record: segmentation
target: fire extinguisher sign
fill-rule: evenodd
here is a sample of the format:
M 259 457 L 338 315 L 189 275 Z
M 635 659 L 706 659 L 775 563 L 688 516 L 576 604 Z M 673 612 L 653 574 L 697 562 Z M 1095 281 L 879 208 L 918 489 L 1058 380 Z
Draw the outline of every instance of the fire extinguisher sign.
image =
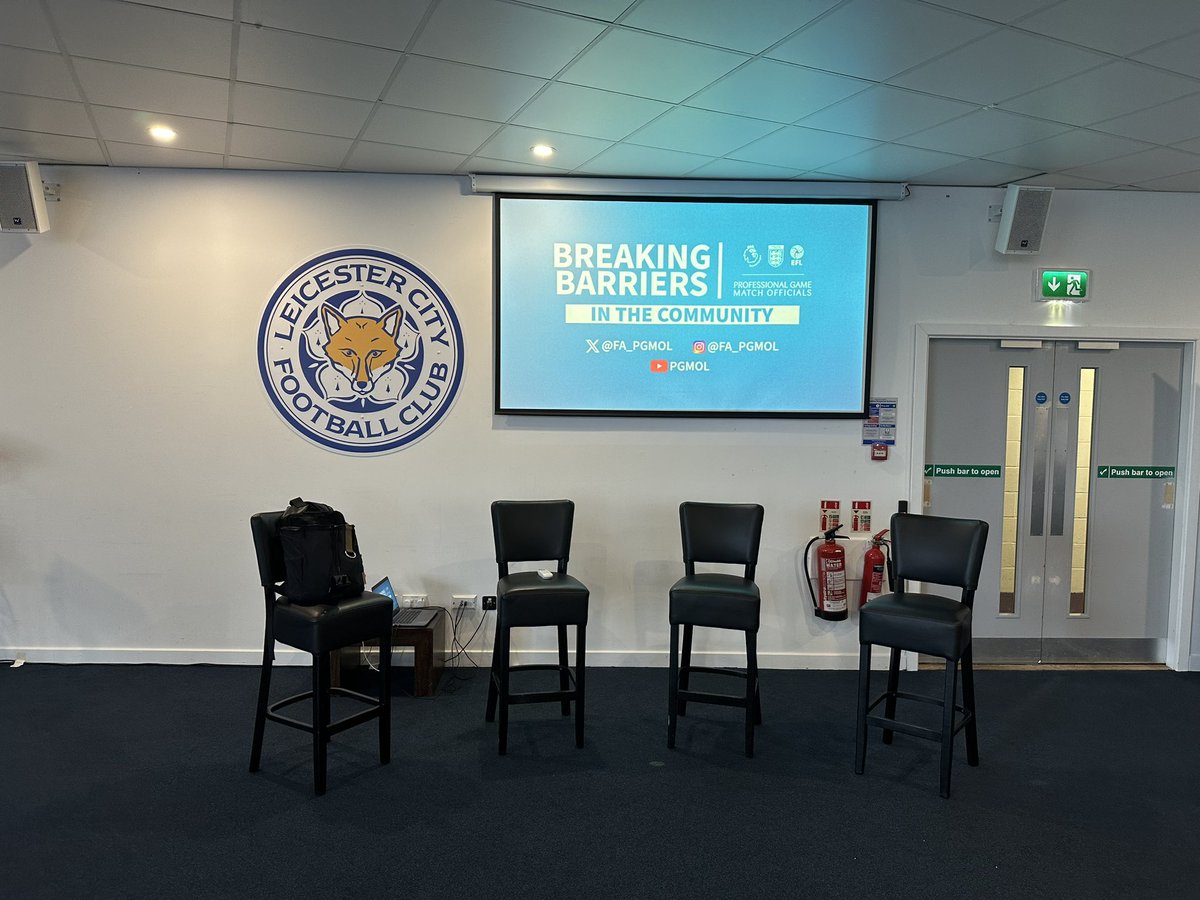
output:
M 840 500 L 820 500 L 820 530 L 824 532 L 830 529 L 835 528 L 841 524 L 840 513 Z
M 867 500 L 857 500 L 852 502 L 852 515 L 851 530 L 855 533 L 871 531 L 871 501 Z

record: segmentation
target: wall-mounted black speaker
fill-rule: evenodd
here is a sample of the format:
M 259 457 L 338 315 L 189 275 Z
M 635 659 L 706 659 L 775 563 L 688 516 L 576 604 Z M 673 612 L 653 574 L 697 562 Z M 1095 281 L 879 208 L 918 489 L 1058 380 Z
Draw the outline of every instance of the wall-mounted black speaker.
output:
M 43 187 L 37 162 L 0 162 L 0 231 L 7 232 L 41 233 L 48 231 L 49 225 Z
M 995 248 L 997 252 L 1005 254 L 1037 254 L 1040 250 L 1054 188 L 1017 185 L 1009 185 L 1005 198 Z

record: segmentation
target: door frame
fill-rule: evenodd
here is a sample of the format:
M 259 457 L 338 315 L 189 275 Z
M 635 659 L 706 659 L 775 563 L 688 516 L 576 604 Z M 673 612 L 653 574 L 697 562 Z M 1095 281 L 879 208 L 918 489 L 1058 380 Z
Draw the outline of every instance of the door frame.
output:
M 1197 386 L 1197 347 L 1200 342 L 1200 331 L 1187 329 L 1040 326 L 1034 325 L 976 325 L 956 323 L 919 323 L 915 324 L 913 410 L 909 443 L 914 450 L 909 461 L 908 496 L 918 502 L 923 493 L 926 436 L 930 341 L 943 338 L 997 340 L 1137 341 L 1182 344 L 1185 365 L 1181 381 L 1179 442 L 1168 620 L 1165 664 L 1175 671 L 1190 671 L 1192 652 L 1192 625 L 1196 591 L 1197 535 L 1200 530 L 1200 492 L 1194 488 L 1193 473 L 1200 471 L 1200 443 L 1195 434 L 1200 415 Z

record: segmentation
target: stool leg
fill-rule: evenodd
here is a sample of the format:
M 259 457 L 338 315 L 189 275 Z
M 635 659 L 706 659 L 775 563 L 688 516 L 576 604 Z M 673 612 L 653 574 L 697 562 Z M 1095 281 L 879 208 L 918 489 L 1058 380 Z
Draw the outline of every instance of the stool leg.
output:
M 584 744 L 584 735 L 585 661 L 586 626 L 580 624 L 577 628 L 577 647 L 575 677 L 575 735 L 577 748 L 582 748 Z
M 894 720 L 896 715 L 896 706 L 897 702 L 896 693 L 898 689 L 901 651 L 897 648 L 891 648 L 887 684 L 887 698 L 885 702 L 885 717 L 890 720 Z M 891 744 L 893 739 L 893 730 L 884 728 L 882 735 L 883 744 Z
M 678 708 L 679 668 L 679 624 L 671 624 L 670 629 L 669 681 L 668 714 L 667 747 L 672 750 L 675 745 L 676 728 Z
M 689 689 L 693 628 L 692 624 L 684 624 L 683 629 L 683 641 L 682 658 L 678 682 L 679 688 L 685 691 Z M 686 700 L 678 700 L 678 714 L 686 717 Z
M 747 758 L 753 758 L 754 752 L 755 702 L 758 686 L 758 671 L 756 651 L 756 633 L 746 631 L 747 673 L 745 728 L 745 754 Z
M 855 773 L 862 774 L 864 770 L 867 741 L 867 711 L 869 702 L 870 682 L 871 644 L 862 643 L 860 650 L 857 720 L 856 725 L 856 736 Z
M 501 626 L 497 621 L 493 644 L 492 662 L 489 676 L 488 693 L 485 714 L 485 722 L 494 722 L 498 694 L 497 683 L 499 670 L 498 663 L 500 656 L 500 644 Z
M 975 712 L 975 702 L 973 672 L 972 651 L 969 644 L 961 657 L 962 675 L 962 689 L 964 714 L 968 719 L 965 729 L 966 737 L 967 765 L 973 767 L 979 765 L 977 734 Z
M 273 636 L 268 623 L 265 638 L 263 660 L 260 676 L 260 681 L 252 742 L 252 749 L 249 767 L 249 772 L 255 772 L 259 770 L 266 717 L 271 677 Z
M 329 689 L 330 677 L 328 652 L 313 653 L 313 723 L 314 779 L 315 795 L 323 795 L 326 789 L 327 729 L 329 718 Z
M 558 639 L 559 674 L 560 690 L 565 692 L 570 689 L 570 681 L 568 673 L 569 663 L 567 644 L 567 625 L 557 625 Z M 561 712 L 563 716 L 569 716 L 571 711 L 570 700 L 564 699 L 561 704 Z
M 941 762 L 940 793 L 943 798 L 949 797 L 954 738 L 953 727 L 955 701 L 957 685 L 957 660 L 946 660 L 946 668 L 942 731 Z
M 509 668 L 510 629 L 506 627 L 500 630 L 498 641 L 498 647 L 500 659 L 499 665 L 498 692 L 499 715 L 498 734 L 498 755 L 505 755 L 507 751 L 507 737 L 509 710 L 510 675 Z
M 379 671 L 380 677 L 379 744 L 380 762 L 385 765 L 390 762 L 391 710 L 390 677 L 391 647 L 391 627 L 389 623 L 380 640 L 380 658 Z

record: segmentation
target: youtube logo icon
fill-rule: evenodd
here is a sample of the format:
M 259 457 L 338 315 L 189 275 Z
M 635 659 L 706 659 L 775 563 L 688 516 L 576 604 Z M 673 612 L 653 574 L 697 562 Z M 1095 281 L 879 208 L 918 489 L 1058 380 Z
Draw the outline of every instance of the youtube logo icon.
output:
M 654 373 L 666 373 L 669 369 L 668 361 L 663 359 L 655 359 L 650 361 L 650 371 Z

